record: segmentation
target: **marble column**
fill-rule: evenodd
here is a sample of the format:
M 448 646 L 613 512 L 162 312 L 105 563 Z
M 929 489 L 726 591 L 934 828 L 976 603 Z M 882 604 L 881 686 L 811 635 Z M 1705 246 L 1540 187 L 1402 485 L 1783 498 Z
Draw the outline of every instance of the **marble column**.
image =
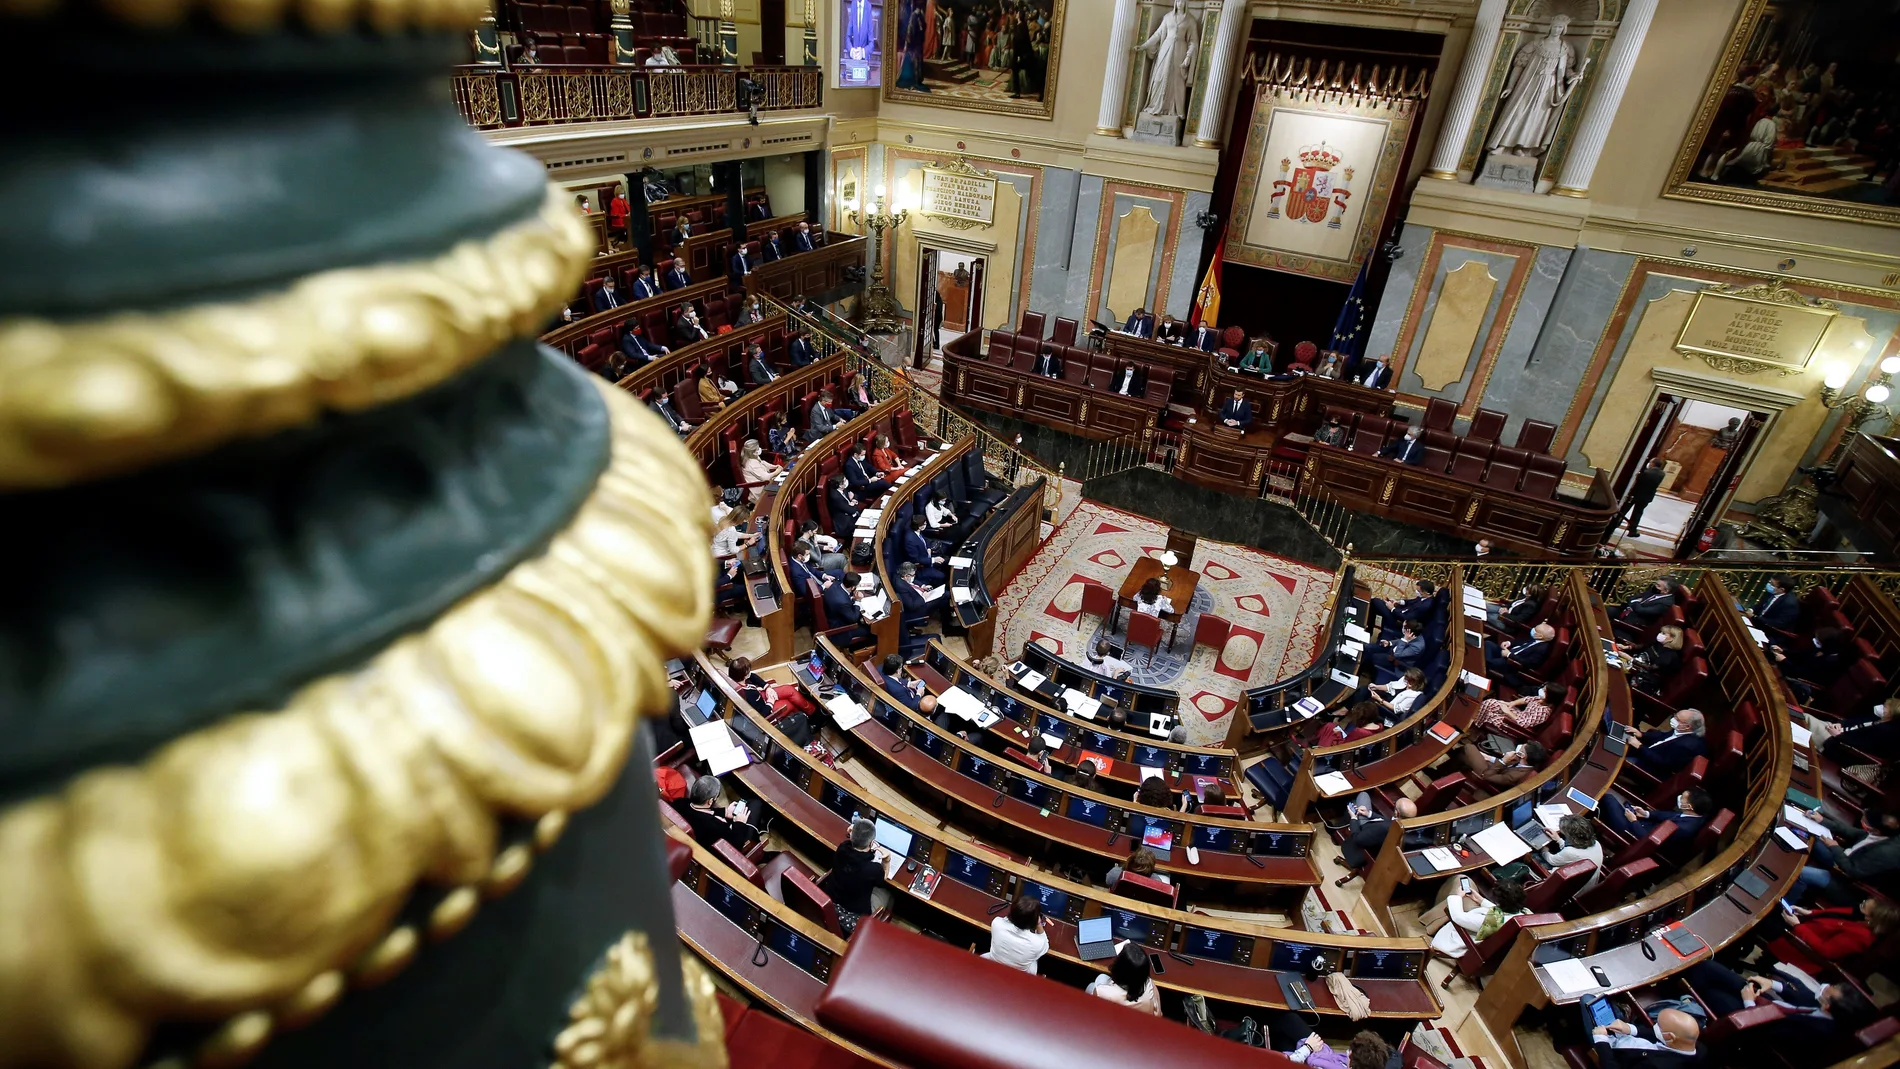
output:
M 1456 181 L 1459 161 L 1470 135 L 1508 6 L 1508 0 L 1482 0 L 1477 12 L 1465 53 L 1428 170 L 1424 177 Z
M 1604 58 L 1562 168 L 1554 194 L 1576 197 L 1585 196 L 1659 0 L 1631 0 Z
M 1138 0 L 1116 0 L 1107 55 L 1096 133 L 1115 137 L 1122 137 L 1122 121 L 1139 10 Z
M 1249 0 L 1226 0 L 1221 9 L 1203 88 L 1198 126 L 1194 139 L 1195 147 L 1216 148 L 1221 147 L 1221 131 L 1226 102 L 1232 83 L 1237 55 L 1241 50 Z

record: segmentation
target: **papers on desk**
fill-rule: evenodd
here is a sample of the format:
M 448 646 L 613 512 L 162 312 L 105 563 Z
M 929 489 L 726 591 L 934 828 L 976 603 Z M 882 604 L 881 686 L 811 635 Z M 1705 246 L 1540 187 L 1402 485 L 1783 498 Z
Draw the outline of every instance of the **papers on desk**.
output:
M 848 731 L 870 719 L 870 714 L 865 708 L 849 696 L 839 694 L 824 700 L 823 704 L 832 715 L 835 725 L 841 730 Z
M 966 587 L 954 587 L 952 591 L 953 602 L 958 605 L 962 605 L 971 602 L 974 598 L 974 594 Z
M 1507 825 L 1500 823 L 1490 826 L 1472 836 L 1472 842 L 1486 852 L 1495 864 L 1507 864 L 1530 852 L 1531 848 Z
M 1347 655 L 1353 658 L 1357 659 L 1363 651 L 1363 645 L 1360 641 L 1345 640 L 1340 645 L 1340 650 Z
M 1462 589 L 1463 600 L 1468 604 L 1475 603 L 1481 605 L 1485 603 L 1485 594 L 1478 588 L 1469 584 L 1463 584 Z
M 880 849 L 878 853 L 879 858 L 882 863 L 887 881 L 893 879 L 905 860 L 904 858 L 888 851 Z
M 1479 691 L 1488 691 L 1492 685 L 1488 677 L 1475 674 L 1468 670 L 1461 670 L 1459 678 L 1462 683 Z
M 1344 637 L 1351 640 L 1362 644 L 1369 643 L 1372 639 L 1370 633 L 1355 623 L 1349 622 L 1344 625 L 1343 632 Z
M 938 695 L 938 703 L 940 708 L 961 718 L 972 721 L 979 721 L 990 711 L 983 702 L 957 687 L 951 687 Z
M 879 508 L 863 509 L 858 516 L 856 525 L 860 527 L 874 527 L 881 516 L 883 510 Z
M 858 603 L 860 612 L 864 619 L 871 621 L 881 620 L 887 615 L 889 606 L 889 599 L 887 594 L 880 592 L 862 600 Z
M 1329 679 L 1349 689 L 1356 689 L 1360 683 L 1360 678 L 1337 669 L 1329 671 Z
M 911 473 L 907 472 L 900 476 L 893 482 L 893 486 L 901 486 L 913 477 Z
M 1430 847 L 1423 851 L 1422 856 L 1434 872 L 1451 870 L 1460 866 L 1457 857 L 1447 847 Z
M 1474 605 L 1468 602 L 1464 604 L 1464 617 L 1482 620 L 1487 619 L 1487 610 L 1485 605 L 1481 604 Z
M 1766 634 L 1752 625 L 1745 624 L 1746 629 L 1758 644 L 1765 647 L 1770 644 L 1770 640 Z
M 1021 675 L 1019 682 L 1023 688 L 1032 691 L 1038 689 L 1047 678 L 1039 672 L 1027 671 Z
M 688 728 L 697 756 L 707 764 L 712 775 L 721 775 L 744 766 L 750 762 L 750 756 L 738 743 L 725 723 L 721 721 L 709 722 Z
M 1783 816 L 1788 822 L 1812 835 L 1830 835 L 1825 826 L 1815 821 L 1805 813 L 1793 806 L 1784 803 Z
M 1776 839 L 1787 849 L 1795 852 L 1805 851 L 1809 848 L 1808 844 L 1786 826 L 1778 826 L 1775 830 Z
M 1795 746 L 1806 747 L 1811 744 L 1812 735 L 1809 729 L 1799 724 L 1791 724 L 1792 740 Z
M 1166 777 L 1164 769 L 1157 767 L 1146 767 L 1144 766 L 1140 768 L 1142 781 L 1152 777 L 1159 777 L 1166 781 Z
M 1316 787 L 1327 797 L 1332 797 L 1349 792 L 1354 789 L 1351 782 L 1344 773 L 1335 771 L 1320 775 L 1315 778 Z
M 949 558 L 948 565 L 953 568 L 968 568 L 973 566 L 974 562 L 973 558 L 969 557 L 958 556 Z
M 1066 740 L 1059 736 L 1045 733 L 1042 736 L 1045 743 L 1051 751 L 1060 750 L 1065 744 Z
M 1534 811 L 1536 817 L 1546 830 L 1554 836 L 1557 832 L 1559 820 L 1571 815 L 1569 807 L 1560 803 L 1537 804 Z
M 1545 971 L 1550 980 L 1562 994 L 1568 995 L 1601 990 L 1603 985 L 1598 984 L 1589 968 L 1583 961 L 1573 958 L 1565 958 L 1536 967 Z
M 928 589 L 922 595 L 926 602 L 934 601 L 943 597 L 948 586 L 940 586 Z
M 1309 718 L 1323 711 L 1324 705 L 1320 700 L 1312 696 L 1306 696 L 1297 701 L 1292 708 L 1299 714 L 1302 719 Z

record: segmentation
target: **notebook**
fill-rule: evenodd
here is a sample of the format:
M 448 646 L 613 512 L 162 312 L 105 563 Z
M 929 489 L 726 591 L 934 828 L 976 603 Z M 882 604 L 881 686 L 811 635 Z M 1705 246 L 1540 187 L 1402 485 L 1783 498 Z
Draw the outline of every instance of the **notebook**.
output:
M 1112 920 L 1106 916 L 1079 920 L 1077 936 L 1078 955 L 1085 960 L 1096 960 L 1115 956 Z

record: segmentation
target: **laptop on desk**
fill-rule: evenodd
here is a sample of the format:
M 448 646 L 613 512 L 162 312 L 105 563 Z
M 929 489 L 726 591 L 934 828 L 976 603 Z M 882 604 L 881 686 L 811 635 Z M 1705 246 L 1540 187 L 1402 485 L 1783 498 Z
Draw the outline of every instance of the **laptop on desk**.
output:
M 1095 917 L 1079 921 L 1077 934 L 1078 956 L 1085 960 L 1096 960 L 1114 957 L 1116 953 L 1114 942 L 1112 919 L 1107 917 Z

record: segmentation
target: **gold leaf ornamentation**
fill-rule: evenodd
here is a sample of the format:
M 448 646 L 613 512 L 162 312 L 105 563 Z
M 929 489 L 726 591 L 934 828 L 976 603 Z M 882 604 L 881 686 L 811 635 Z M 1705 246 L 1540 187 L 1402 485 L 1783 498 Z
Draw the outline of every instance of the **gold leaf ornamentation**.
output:
M 483 885 L 496 865 L 500 819 L 534 820 L 592 805 L 618 780 L 640 715 L 661 715 L 671 704 L 664 661 L 698 647 L 711 606 L 710 499 L 698 465 L 657 417 L 608 383 L 594 382 L 613 419 L 609 463 L 590 496 L 546 550 L 353 670 L 306 684 L 279 710 L 236 715 L 168 743 L 137 766 L 93 768 L 62 789 L 0 813 L 0 1067 L 62 1065 L 117 1069 L 137 1056 L 151 1027 L 165 1020 L 219 1021 L 278 1006 L 299 1017 L 311 981 L 333 970 L 365 969 L 403 956 L 390 931 L 416 884 Z M 558 837 L 558 817 L 540 839 Z
M 325 413 L 363 410 L 418 393 L 453 376 L 513 338 L 534 335 L 575 291 L 595 251 L 591 232 L 557 188 L 551 188 L 538 214 L 487 237 L 463 242 L 433 260 L 346 268 L 313 274 L 276 293 L 241 302 L 205 304 L 160 314 L 126 312 L 68 325 L 28 316 L 0 320 L 0 490 L 54 487 L 117 473 L 311 422 Z
M 723 1042 L 724 1022 L 717 1005 L 714 984 L 701 963 L 690 955 L 682 955 L 683 978 L 698 1034 L 697 1045 L 651 1038 L 650 1027 L 659 989 L 645 933 L 630 931 L 609 949 L 601 966 L 589 977 L 583 993 L 570 1007 L 570 1024 L 555 1038 L 553 1069 L 726 1069 L 727 1060 Z
M 306 29 L 327 34 L 363 27 L 377 33 L 390 35 L 418 30 L 469 31 L 492 13 L 492 0 L 200 0 L 105 0 L 88 8 L 119 22 L 145 30 L 180 28 L 192 16 L 202 16 L 229 31 L 259 35 L 276 31 L 293 22 Z M 63 8 L 62 0 L 0 0 L 0 18 L 46 18 Z

